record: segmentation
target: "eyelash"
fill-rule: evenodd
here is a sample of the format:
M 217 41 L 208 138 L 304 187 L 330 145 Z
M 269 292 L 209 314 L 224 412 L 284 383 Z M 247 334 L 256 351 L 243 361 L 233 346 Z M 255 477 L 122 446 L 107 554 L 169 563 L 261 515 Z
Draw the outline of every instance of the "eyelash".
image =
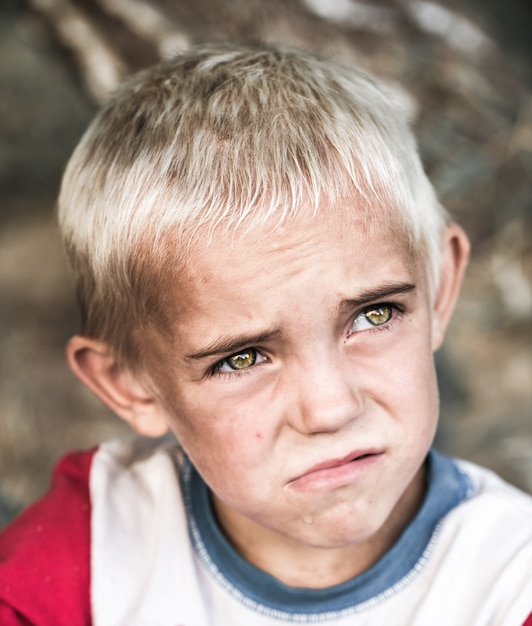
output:
M 221 370 L 227 359 L 234 355 L 229 355 L 229 356 L 219 361 L 212 366 L 208 371 L 208 376 L 213 377 L 217 376 L 218 377 L 228 378 L 241 377 L 245 375 L 250 375 L 250 369 L 254 369 L 255 365 L 251 365 L 250 367 L 239 370 L 221 371 Z M 257 354 L 261 354 L 260 350 L 256 348 L 246 348 L 241 351 L 242 352 L 254 350 Z
M 379 332 L 391 330 L 395 322 L 399 321 L 406 311 L 405 307 L 397 303 L 387 302 L 382 303 L 378 303 L 365 307 L 353 317 L 351 328 L 360 317 L 378 309 L 383 309 L 387 308 L 391 309 L 391 315 L 390 319 L 380 324 L 373 325 L 367 318 L 367 322 L 371 327 L 361 330 L 356 330 L 348 332 L 348 338 L 363 332 Z
M 357 319 L 371 311 L 378 309 L 391 308 L 391 316 L 389 320 L 379 325 L 374 325 L 370 328 L 358 331 L 353 331 L 348 333 L 348 338 L 361 333 L 378 332 L 390 330 L 393 324 L 400 319 L 405 313 L 405 308 L 397 303 L 388 302 L 384 302 L 367 306 L 353 316 L 352 321 L 351 328 L 353 327 Z M 247 351 L 254 351 L 257 355 L 264 356 L 258 348 L 247 347 L 218 361 L 210 367 L 207 373 L 209 377 L 218 377 L 229 378 L 240 377 L 246 375 L 250 375 L 250 370 L 256 367 L 255 363 L 246 368 L 240 370 L 222 371 L 220 370 L 228 360 L 232 357 Z

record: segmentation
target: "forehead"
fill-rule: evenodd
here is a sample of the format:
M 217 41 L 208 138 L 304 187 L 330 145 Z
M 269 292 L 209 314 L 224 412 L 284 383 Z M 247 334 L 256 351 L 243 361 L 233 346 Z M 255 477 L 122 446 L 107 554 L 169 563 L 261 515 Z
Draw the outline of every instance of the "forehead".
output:
M 196 231 L 195 236 L 191 237 L 187 247 L 188 269 L 210 258 L 210 254 L 216 254 L 222 249 L 236 253 L 243 247 L 257 245 L 256 253 L 260 255 L 274 254 L 281 248 L 289 248 L 304 244 L 317 245 L 326 239 L 328 244 L 334 244 L 338 247 L 346 238 L 357 239 L 364 239 L 371 235 L 374 242 L 379 241 L 385 246 L 392 245 L 408 254 L 408 236 L 400 225 L 400 217 L 392 218 L 384 211 L 375 210 L 375 207 L 366 207 L 357 195 L 354 199 L 348 199 L 331 205 L 328 201 L 315 208 L 295 210 L 288 216 L 275 216 L 263 218 L 259 206 L 256 216 L 250 215 L 248 220 L 235 223 L 230 219 L 226 225 L 217 226 L 211 229 L 207 226 Z
M 352 283 L 352 288 L 368 289 L 388 275 L 388 281 L 401 280 L 400 275 L 417 273 L 419 261 L 411 251 L 406 237 L 398 228 L 367 219 L 366 214 L 350 211 L 342 206 L 310 216 L 298 216 L 279 224 L 265 224 L 251 228 L 242 228 L 232 232 L 220 229 L 190 246 L 186 265 L 182 267 L 178 277 L 180 308 L 177 317 L 184 321 L 189 313 L 196 317 L 225 299 L 224 310 L 228 311 L 236 301 L 241 312 L 249 305 L 253 308 L 253 300 L 247 304 L 246 297 L 258 298 L 262 289 L 272 297 L 282 298 L 287 291 L 287 285 L 300 276 L 300 286 L 313 287 L 313 275 L 317 277 L 329 276 L 331 281 Z M 305 284 L 304 275 L 310 279 Z

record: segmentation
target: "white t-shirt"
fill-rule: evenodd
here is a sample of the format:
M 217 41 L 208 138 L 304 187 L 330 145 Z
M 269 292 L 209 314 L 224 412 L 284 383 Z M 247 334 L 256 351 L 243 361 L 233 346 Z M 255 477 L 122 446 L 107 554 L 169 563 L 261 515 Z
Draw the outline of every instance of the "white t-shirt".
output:
M 421 509 L 393 547 L 370 569 L 346 583 L 320 590 L 291 588 L 249 564 L 230 545 L 218 527 L 212 511 L 207 487 L 172 439 L 153 442 L 138 439 L 105 443 L 94 455 L 90 476 L 92 511 L 92 583 L 91 592 L 94 626 L 279 626 L 283 624 L 322 624 L 337 626 L 522 626 L 532 610 L 532 498 L 507 484 L 491 472 L 467 462 L 452 460 L 433 451 L 429 454 L 428 490 Z

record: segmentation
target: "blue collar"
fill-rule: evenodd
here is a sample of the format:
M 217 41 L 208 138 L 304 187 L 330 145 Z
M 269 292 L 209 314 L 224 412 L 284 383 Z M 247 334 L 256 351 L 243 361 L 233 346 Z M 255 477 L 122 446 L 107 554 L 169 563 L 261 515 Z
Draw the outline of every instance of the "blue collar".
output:
M 368 570 L 344 583 L 323 589 L 310 589 L 289 587 L 243 559 L 230 544 L 220 529 L 213 513 L 208 488 L 191 464 L 187 463 L 183 478 L 185 499 L 190 533 L 195 550 L 206 568 L 227 590 L 251 608 L 290 621 L 297 621 L 298 616 L 311 615 L 332 619 L 346 612 L 355 612 L 376 601 L 381 594 L 388 594 L 403 587 L 423 567 L 442 518 L 468 496 L 471 490 L 469 478 L 460 470 L 454 461 L 432 450 L 428 456 L 428 488 L 423 504 L 415 517 L 390 550 Z

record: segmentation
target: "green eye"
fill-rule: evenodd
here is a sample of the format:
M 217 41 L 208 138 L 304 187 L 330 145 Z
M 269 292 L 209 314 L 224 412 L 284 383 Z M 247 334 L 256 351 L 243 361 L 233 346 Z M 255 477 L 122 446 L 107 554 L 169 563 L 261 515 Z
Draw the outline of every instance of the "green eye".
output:
M 386 323 L 391 320 L 392 314 L 392 307 L 388 305 L 380 305 L 365 311 L 364 314 L 369 323 L 374 326 L 378 326 Z
M 254 349 L 246 349 L 241 352 L 226 358 L 225 361 L 230 368 L 234 370 L 240 370 L 245 369 L 255 364 L 257 357 L 257 351 Z

